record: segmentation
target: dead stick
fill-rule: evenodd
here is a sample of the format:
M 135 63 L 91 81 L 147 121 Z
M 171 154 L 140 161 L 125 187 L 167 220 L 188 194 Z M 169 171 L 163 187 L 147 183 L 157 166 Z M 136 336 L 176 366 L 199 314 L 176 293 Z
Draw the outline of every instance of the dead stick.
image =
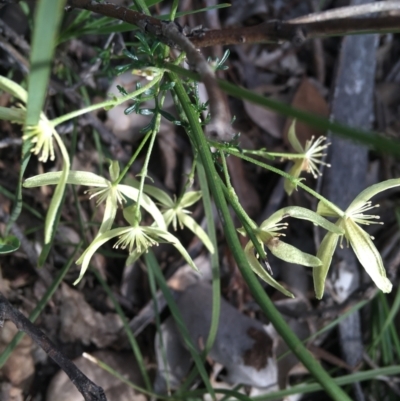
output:
M 98 386 L 89 379 L 77 368 L 75 364 L 68 359 L 61 353 L 47 336 L 37 327 L 31 322 L 20 312 L 10 304 L 6 298 L 0 293 L 0 327 L 3 326 L 5 319 L 11 320 L 19 330 L 24 332 L 52 358 L 68 376 L 86 401 L 107 401 L 106 397 L 102 388 Z

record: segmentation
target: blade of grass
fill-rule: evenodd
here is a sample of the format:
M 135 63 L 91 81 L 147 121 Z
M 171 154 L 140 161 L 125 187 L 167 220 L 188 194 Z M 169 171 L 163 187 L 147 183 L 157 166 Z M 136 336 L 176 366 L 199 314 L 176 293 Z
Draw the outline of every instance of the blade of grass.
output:
M 139 346 L 129 326 L 129 324 L 121 307 L 114 296 L 110 288 L 106 282 L 101 276 L 97 269 L 93 268 L 91 270 L 105 291 L 112 302 L 115 309 L 117 313 L 120 317 L 122 321 L 123 325 L 125 331 L 133 351 L 138 364 L 139 369 L 143 378 L 147 391 L 151 393 L 152 386 L 148 375 L 146 369 L 146 365 L 142 354 Z
M 362 130 L 331 121 L 325 118 L 316 116 L 310 113 L 299 110 L 288 105 L 257 94 L 249 90 L 232 84 L 224 80 L 218 80 L 220 87 L 228 94 L 239 99 L 247 100 L 253 103 L 275 111 L 286 116 L 294 118 L 322 130 L 331 131 L 334 135 L 339 135 L 373 148 L 377 150 L 400 158 L 400 140 L 389 139 L 375 132 Z M 165 67 L 181 76 L 199 81 L 199 75 L 193 72 L 172 64 L 166 64 Z
M 34 22 L 34 29 L 30 60 L 31 70 L 29 75 L 28 86 L 27 116 L 26 125 L 33 126 L 39 122 L 40 114 L 42 110 L 47 92 L 50 71 L 57 39 L 58 30 L 64 10 L 65 0 L 40 0 L 37 5 Z
M 215 394 L 202 361 L 196 348 L 191 339 L 187 329 L 182 319 L 178 308 L 174 300 L 156 259 L 152 251 L 150 249 L 149 252 L 144 255 L 148 269 L 152 269 L 158 285 L 163 293 L 169 308 L 175 320 L 176 324 L 185 344 L 191 355 L 208 392 L 214 401 L 215 399 Z

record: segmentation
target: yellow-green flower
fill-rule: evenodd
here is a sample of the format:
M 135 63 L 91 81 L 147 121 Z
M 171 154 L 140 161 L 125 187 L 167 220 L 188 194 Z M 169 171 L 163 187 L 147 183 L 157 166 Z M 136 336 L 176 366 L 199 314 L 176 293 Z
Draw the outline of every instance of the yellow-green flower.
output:
M 179 198 L 174 200 L 165 192 L 160 189 L 150 185 L 144 185 L 144 192 L 156 199 L 163 207 L 162 213 L 167 227 L 171 224 L 176 232 L 178 224 L 181 229 L 185 226 L 195 234 L 203 243 L 209 251 L 210 253 L 214 253 L 214 247 L 210 239 L 207 234 L 197 222 L 190 216 L 191 212 L 187 208 L 191 206 L 199 200 L 202 196 L 200 191 L 190 191 L 185 193 Z M 133 186 L 138 187 L 139 183 L 137 181 L 129 180 L 128 182 L 132 184 Z
M 23 139 L 33 144 L 31 151 L 36 155 L 39 155 L 39 161 L 45 162 L 49 159 L 54 160 L 55 156 L 53 140 L 55 139 L 59 147 L 63 160 L 63 165 L 53 197 L 50 203 L 45 222 L 45 243 L 47 244 L 51 241 L 56 215 L 61 203 L 65 188 L 67 178 L 70 168 L 70 162 L 68 153 L 64 144 L 54 127 L 54 124 L 47 119 L 46 115 L 42 112 L 40 116 L 38 124 L 34 126 L 25 126 L 26 112 L 22 105 L 19 109 L 9 109 L 1 108 L 0 117 L 24 125 L 23 131 L 24 131 Z M 16 83 L 0 75 L 0 88 L 26 104 L 28 96 L 26 90 Z
M 89 186 L 94 187 L 88 190 L 91 198 L 98 197 L 98 204 L 105 201 L 106 205 L 101 226 L 97 235 L 99 236 L 111 229 L 118 208 L 118 204 L 122 205 L 125 201 L 125 197 L 137 202 L 139 193 L 138 189 L 127 185 L 113 183 L 119 178 L 119 166 L 117 161 L 111 161 L 109 169 L 111 181 L 105 178 L 90 172 L 80 171 L 69 171 L 66 181 L 68 184 Z M 29 178 L 23 183 L 24 187 L 29 188 L 46 185 L 56 185 L 60 179 L 62 172 L 51 172 Z M 159 229 L 167 229 L 162 214 L 154 203 L 146 194 L 142 194 L 140 201 L 140 205 L 151 214 Z
M 308 220 L 338 235 L 343 233 L 342 229 L 310 210 L 300 207 L 293 207 L 284 208 L 274 213 L 259 226 L 254 232 L 261 246 L 266 245 L 273 255 L 287 262 L 315 268 L 322 264 L 321 260 L 317 257 L 306 253 L 280 240 L 279 237 L 286 235 L 279 231 L 286 228 L 288 224 L 280 222 L 287 217 L 294 217 L 299 219 Z M 275 280 L 268 273 L 260 263 L 255 253 L 255 246 L 250 240 L 246 245 L 244 250 L 247 258 L 254 272 L 259 275 L 262 279 L 285 295 L 292 298 L 295 296 L 287 290 Z M 243 228 L 238 230 L 243 235 L 247 235 Z
M 131 226 L 109 230 L 96 237 L 94 240 L 75 263 L 82 265 L 79 277 L 74 284 L 77 284 L 82 278 L 89 266 L 91 258 L 98 248 L 111 239 L 119 236 L 119 238 L 114 247 L 117 248 L 128 249 L 129 255 L 128 261 L 132 262 L 137 259 L 151 247 L 157 245 L 161 242 L 171 243 L 180 253 L 192 268 L 197 271 L 196 267 L 190 256 L 177 238 L 165 230 L 155 226 L 140 226 L 135 219 L 135 208 L 134 205 L 124 209 L 123 213 L 125 218 Z
M 359 225 L 384 224 L 376 221 L 380 216 L 369 214 L 363 214 L 367 211 L 379 206 L 379 205 L 372 206 L 370 199 L 375 195 L 387 189 L 400 186 L 400 179 L 392 179 L 371 186 L 360 193 L 344 212 L 335 205 L 320 201 L 317 209 L 317 213 L 323 216 L 339 218 L 334 224 L 344 230 L 344 234 L 338 234 L 330 232 L 324 237 L 318 250 L 317 255 L 322 261 L 322 265 L 313 269 L 314 285 L 317 299 L 321 299 L 323 295 L 325 282 L 329 268 L 331 264 L 333 254 L 336 248 L 339 238 L 344 236 L 354 251 L 360 263 L 369 275 L 379 289 L 386 293 L 391 291 L 392 285 L 386 276 L 386 273 L 381 256 L 375 246 L 370 235 L 361 228 Z
M 324 150 L 331 144 L 325 142 L 327 137 L 321 136 L 314 141 L 314 137 L 306 141 L 305 147 L 303 148 L 298 139 L 295 132 L 295 120 L 294 120 L 288 132 L 288 139 L 293 148 L 298 154 L 296 157 L 291 157 L 295 160 L 293 165 L 288 173 L 295 178 L 299 177 L 302 171 L 305 171 L 312 174 L 314 178 L 317 178 L 321 173 L 319 169 L 319 165 L 324 165 L 328 167 L 331 166 L 320 159 L 325 156 Z M 291 195 L 296 186 L 290 179 L 285 179 L 284 184 L 284 188 L 288 195 Z

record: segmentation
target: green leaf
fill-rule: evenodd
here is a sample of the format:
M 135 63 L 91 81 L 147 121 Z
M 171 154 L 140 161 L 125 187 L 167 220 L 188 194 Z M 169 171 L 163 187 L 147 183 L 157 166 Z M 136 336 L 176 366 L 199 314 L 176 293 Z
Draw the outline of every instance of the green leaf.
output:
M 0 254 L 4 254 L 11 253 L 19 249 L 20 245 L 21 245 L 19 239 L 13 235 L 9 235 L 3 238 L 0 238 Z
M 346 236 L 349 240 L 350 244 L 354 251 L 359 261 L 371 278 L 377 287 L 387 294 L 392 291 L 392 283 L 387 279 L 385 270 L 382 259 L 379 253 L 369 235 L 351 219 L 347 218 L 345 224 Z
M 317 257 L 321 260 L 322 264 L 321 266 L 313 268 L 313 277 L 315 293 L 317 299 L 321 299 L 323 296 L 326 278 L 328 273 L 329 268 L 331 264 L 332 258 L 337 245 L 338 240 L 340 236 L 332 232 L 328 232 L 322 241 L 317 253 Z

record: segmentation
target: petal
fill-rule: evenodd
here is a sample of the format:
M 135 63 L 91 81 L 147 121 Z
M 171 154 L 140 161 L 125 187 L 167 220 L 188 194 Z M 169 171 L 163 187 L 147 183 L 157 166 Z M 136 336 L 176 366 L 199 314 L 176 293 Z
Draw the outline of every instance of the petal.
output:
M 253 244 L 249 241 L 246 246 L 244 250 L 247 259 L 253 271 L 263 280 L 268 284 L 290 298 L 294 298 L 293 294 L 284 288 L 284 287 L 271 277 L 258 261 L 254 254 L 254 248 Z
M 296 120 L 294 119 L 290 126 L 288 133 L 288 140 L 290 144 L 291 144 L 293 148 L 297 153 L 301 154 L 305 153 L 305 149 L 303 147 L 300 143 L 296 135 L 295 128 Z
M 297 248 L 281 241 L 277 237 L 275 237 L 265 244 L 271 252 L 273 254 L 277 257 L 287 262 L 301 265 L 311 267 L 315 267 L 320 266 L 322 262 L 317 257 L 307 253 L 303 252 Z
M 101 235 L 94 240 L 88 247 L 76 262 L 77 265 L 82 264 L 80 274 L 78 278 L 74 283 L 75 286 L 82 278 L 89 266 L 90 261 L 93 255 L 97 250 L 101 246 L 106 242 L 111 239 L 117 236 L 121 235 L 125 233 L 131 229 L 130 227 L 126 227 L 122 228 L 117 228 L 106 232 Z
M 172 221 L 175 215 L 175 211 L 173 209 L 169 209 L 163 212 L 163 214 L 164 220 L 167 228 L 168 228 Z
M 214 247 L 210 239 L 207 234 L 197 222 L 191 217 L 190 216 L 183 213 L 178 213 L 178 218 L 183 225 L 184 225 L 192 231 L 203 243 L 212 255 L 214 252 Z
M 330 202 L 329 201 L 329 206 L 327 202 L 319 201 L 317 207 L 317 209 L 316 213 L 322 216 L 329 217 L 333 217 L 340 218 L 344 216 L 344 212 L 335 205 Z
M 63 168 L 61 174 L 60 179 L 56 187 L 52 198 L 49 207 L 46 217 L 45 222 L 45 244 L 49 244 L 52 240 L 54 229 L 54 224 L 62 202 L 66 185 L 70 170 L 70 164 L 69 155 L 67 151 L 63 142 L 55 130 L 54 135 L 59 146 L 63 159 Z
M 313 268 L 313 277 L 315 293 L 317 299 L 321 299 L 323 296 L 325 283 L 328 271 L 331 264 L 332 258 L 337 245 L 338 239 L 341 236 L 331 232 L 328 232 L 322 241 L 317 253 L 317 257 L 321 260 L 322 264 L 321 266 Z
M 149 213 L 150 213 L 153 218 L 158 226 L 163 229 L 166 229 L 166 225 L 163 217 L 160 211 L 154 202 L 147 195 L 143 193 L 141 199 L 140 205 Z M 122 193 L 126 196 L 133 200 L 137 202 L 138 197 L 139 193 L 139 190 L 131 186 L 119 184 L 117 188 Z
M 115 182 L 119 177 L 120 171 L 120 169 L 118 161 L 112 160 L 110 160 L 109 172 L 111 180 L 111 182 Z
M 171 197 L 164 191 L 152 185 L 149 185 L 145 184 L 143 189 L 145 193 L 153 197 L 154 198 L 163 205 L 167 207 L 171 208 L 175 207 L 175 204 Z M 140 184 L 139 181 L 128 178 L 124 181 L 131 186 L 137 189 L 139 189 Z
M 3 120 L 12 121 L 13 123 L 24 124 L 26 116 L 26 114 L 25 110 L 21 109 L 13 108 L 0 107 L 0 120 Z
M 106 200 L 106 204 L 103 217 L 102 223 L 96 236 L 97 237 L 106 232 L 110 230 L 114 221 L 118 207 L 116 194 L 115 194 L 113 190 L 110 191 L 110 196 L 107 196 Z
M 17 98 L 25 103 L 27 102 L 28 95 L 26 90 L 18 84 L 15 82 L 3 76 L 0 76 L 0 89 L 1 89 Z
M 67 178 L 67 184 L 90 186 L 99 187 L 106 187 L 109 185 L 109 181 L 102 177 L 90 172 L 80 171 L 70 171 Z M 58 183 L 61 177 L 62 171 L 60 172 L 51 172 L 38 175 L 29 178 L 24 181 L 23 186 L 29 188 L 46 185 L 54 185 Z
M 289 171 L 288 174 L 290 174 L 292 177 L 297 178 L 299 177 L 302 170 L 303 159 L 297 159 L 294 164 Z M 284 188 L 286 193 L 290 196 L 297 187 L 296 186 L 293 182 L 293 181 L 288 178 L 285 178 L 284 183 Z
M 279 210 L 273 214 L 266 220 L 261 224 L 260 228 L 266 230 L 270 227 L 274 225 L 286 217 L 293 217 L 299 219 L 311 221 L 311 222 L 324 228 L 329 231 L 339 234 L 343 234 L 344 232 L 342 228 L 330 222 L 315 212 L 305 208 L 301 207 L 294 206 L 290 206 Z
M 156 228 L 152 227 L 144 227 L 143 230 L 150 236 L 154 237 L 154 235 L 155 235 L 163 239 L 169 243 L 170 243 L 176 248 L 191 267 L 196 271 L 198 271 L 198 270 L 194 262 L 179 240 L 174 236 L 168 232 L 161 229 Z
M 387 293 L 391 292 L 392 288 L 391 282 L 387 279 L 385 270 L 382 259 L 379 253 L 369 235 L 351 219 L 347 219 L 345 225 L 346 235 L 359 261 L 376 285 L 380 289 L 384 292 Z
M 182 197 L 181 202 L 180 200 L 179 204 L 182 208 L 186 208 L 191 206 L 199 200 L 201 199 L 202 195 L 201 191 L 189 191 L 191 192 L 186 192 Z
M 132 253 L 131 252 L 126 260 L 125 264 L 126 266 L 131 265 L 137 261 L 145 252 L 146 251 L 138 252 L 136 248 Z
M 351 212 L 357 210 L 361 207 L 375 195 L 385 190 L 395 187 L 400 186 L 400 179 L 390 179 L 377 184 L 371 186 L 367 188 L 358 195 L 349 206 L 346 211 L 346 214 L 351 214 Z

